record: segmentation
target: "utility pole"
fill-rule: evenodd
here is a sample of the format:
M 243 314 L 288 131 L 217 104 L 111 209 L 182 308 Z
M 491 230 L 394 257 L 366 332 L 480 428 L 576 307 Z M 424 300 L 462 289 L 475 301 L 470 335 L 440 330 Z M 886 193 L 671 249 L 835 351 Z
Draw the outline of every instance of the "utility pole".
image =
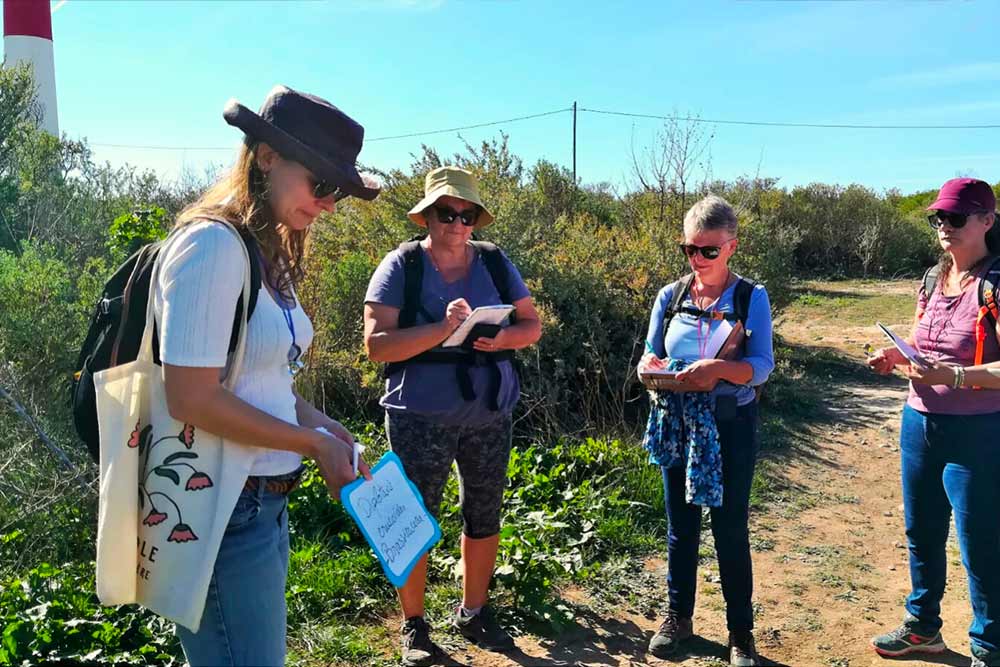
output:
M 574 100 L 573 107 L 573 134 L 572 155 L 573 173 L 574 189 L 576 189 L 577 179 L 576 152 L 577 136 L 577 102 Z

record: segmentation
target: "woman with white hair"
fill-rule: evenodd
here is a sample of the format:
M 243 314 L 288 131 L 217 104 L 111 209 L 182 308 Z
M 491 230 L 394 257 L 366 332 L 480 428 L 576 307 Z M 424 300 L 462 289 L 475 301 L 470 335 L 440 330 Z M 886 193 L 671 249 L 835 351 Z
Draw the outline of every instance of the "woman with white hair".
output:
M 649 371 L 677 371 L 672 381 L 651 391 L 652 407 L 644 443 L 652 462 L 662 468 L 668 524 L 668 615 L 649 643 L 649 651 L 658 658 L 673 655 L 692 634 L 702 507 L 709 506 L 727 616 L 730 664 L 741 667 L 758 665 L 753 637 L 752 574 L 748 527 L 750 489 L 759 445 L 757 433 L 757 391 L 774 368 L 770 305 L 765 287 L 736 274 L 728 266 L 737 248 L 737 216 L 731 206 L 719 196 L 709 196 L 694 204 L 684 218 L 684 241 L 679 245 L 693 272 L 660 290 L 653 307 L 646 340 L 647 352 L 639 362 L 639 372 L 644 375 Z M 727 327 L 733 330 L 723 348 L 735 352 L 721 355 L 716 347 Z

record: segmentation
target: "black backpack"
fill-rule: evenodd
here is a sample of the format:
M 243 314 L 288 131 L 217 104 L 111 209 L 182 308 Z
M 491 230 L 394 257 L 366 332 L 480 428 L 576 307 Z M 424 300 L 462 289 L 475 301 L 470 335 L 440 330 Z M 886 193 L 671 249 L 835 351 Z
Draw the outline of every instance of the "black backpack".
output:
M 752 333 L 746 326 L 747 319 L 749 314 L 749 306 L 753 291 L 757 283 L 749 279 L 741 277 L 735 286 L 734 295 L 734 308 L 732 313 L 712 313 L 713 316 L 732 321 L 738 321 L 744 326 L 745 334 L 748 338 Z M 665 333 L 672 319 L 679 311 L 698 317 L 703 317 L 708 314 L 700 309 L 680 305 L 688 294 L 694 279 L 694 274 L 690 273 L 680 279 L 675 283 L 671 301 L 664 315 L 663 331 Z
M 387 378 L 410 362 L 456 364 L 456 378 L 464 400 L 470 401 L 476 398 L 468 371 L 469 366 L 489 366 L 492 374 L 492 385 L 488 403 L 491 410 L 497 411 L 501 376 L 497 363 L 501 361 L 511 361 L 517 369 L 515 353 L 510 350 L 489 353 L 477 351 L 442 349 L 434 348 L 404 361 L 387 363 L 382 374 Z M 429 322 L 436 321 L 421 304 L 421 294 L 424 268 L 423 253 L 420 243 L 426 236 L 417 236 L 399 246 L 404 266 L 404 298 L 398 321 L 399 328 L 408 328 L 416 325 L 418 312 Z M 509 273 L 500 249 L 493 243 L 473 240 L 469 242 L 481 255 L 502 303 L 510 304 Z M 510 322 L 514 323 L 516 319 L 513 312 L 510 316 Z
M 93 312 L 87 334 L 78 356 L 71 386 L 71 403 L 74 426 L 95 462 L 99 462 L 100 453 L 96 398 L 93 376 L 96 372 L 136 360 L 144 330 L 153 266 L 166 241 L 159 241 L 143 246 L 119 267 L 107 282 Z M 239 230 L 250 256 L 251 289 L 247 320 L 254 311 L 261 283 L 261 274 L 256 241 L 250 234 Z M 235 350 L 243 320 L 243 298 L 238 299 L 229 346 L 230 354 Z M 160 364 L 157 333 L 154 328 L 153 337 L 154 361 Z
M 421 235 L 401 244 L 399 248 L 404 264 L 404 302 L 399 314 L 399 328 L 407 328 L 415 325 L 418 312 L 429 322 L 435 321 L 423 307 L 420 300 L 424 266 L 420 243 L 426 236 Z M 509 275 L 499 247 L 490 242 L 473 240 L 468 243 L 479 252 L 503 304 L 510 304 Z M 513 312 L 510 317 L 511 324 L 516 322 Z

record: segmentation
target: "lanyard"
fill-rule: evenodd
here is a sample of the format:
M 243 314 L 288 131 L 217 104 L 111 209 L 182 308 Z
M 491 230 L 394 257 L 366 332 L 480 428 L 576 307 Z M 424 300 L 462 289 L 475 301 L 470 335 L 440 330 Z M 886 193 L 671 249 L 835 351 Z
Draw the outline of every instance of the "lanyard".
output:
M 704 359 L 706 356 L 707 346 L 710 338 L 711 330 L 711 321 L 708 321 L 706 326 L 707 330 L 703 335 L 703 325 L 706 321 L 703 317 L 698 317 L 697 339 L 699 354 L 699 359 Z
M 304 368 L 305 364 L 300 359 L 302 352 L 301 348 L 297 343 L 292 310 L 286 303 L 284 298 L 278 289 L 274 288 L 272 292 L 273 299 L 279 306 L 282 312 L 286 325 L 292 337 L 292 342 L 287 354 L 288 368 L 290 375 L 294 376 Z M 257 251 L 257 255 L 262 266 L 266 264 L 262 252 L 258 246 Z M 268 290 L 272 289 L 268 280 Z
M 287 326 L 292 337 L 292 343 L 288 352 L 288 366 L 289 372 L 293 377 L 304 368 L 305 363 L 300 360 L 302 352 L 296 341 L 296 337 L 293 316 L 290 308 L 284 303 L 284 299 L 281 299 L 281 309 Z

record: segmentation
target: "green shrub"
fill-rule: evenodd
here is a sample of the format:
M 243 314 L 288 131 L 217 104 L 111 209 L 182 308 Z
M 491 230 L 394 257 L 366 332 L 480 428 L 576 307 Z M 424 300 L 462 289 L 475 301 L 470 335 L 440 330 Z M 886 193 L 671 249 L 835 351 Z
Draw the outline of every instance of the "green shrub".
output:
M 59 568 L 43 563 L 22 576 L 0 580 L 0 665 L 41 664 L 104 664 L 171 665 L 183 662 L 179 644 L 172 634 L 172 624 L 135 606 L 101 607 L 94 593 L 94 562 L 83 561 L 67 564 Z

